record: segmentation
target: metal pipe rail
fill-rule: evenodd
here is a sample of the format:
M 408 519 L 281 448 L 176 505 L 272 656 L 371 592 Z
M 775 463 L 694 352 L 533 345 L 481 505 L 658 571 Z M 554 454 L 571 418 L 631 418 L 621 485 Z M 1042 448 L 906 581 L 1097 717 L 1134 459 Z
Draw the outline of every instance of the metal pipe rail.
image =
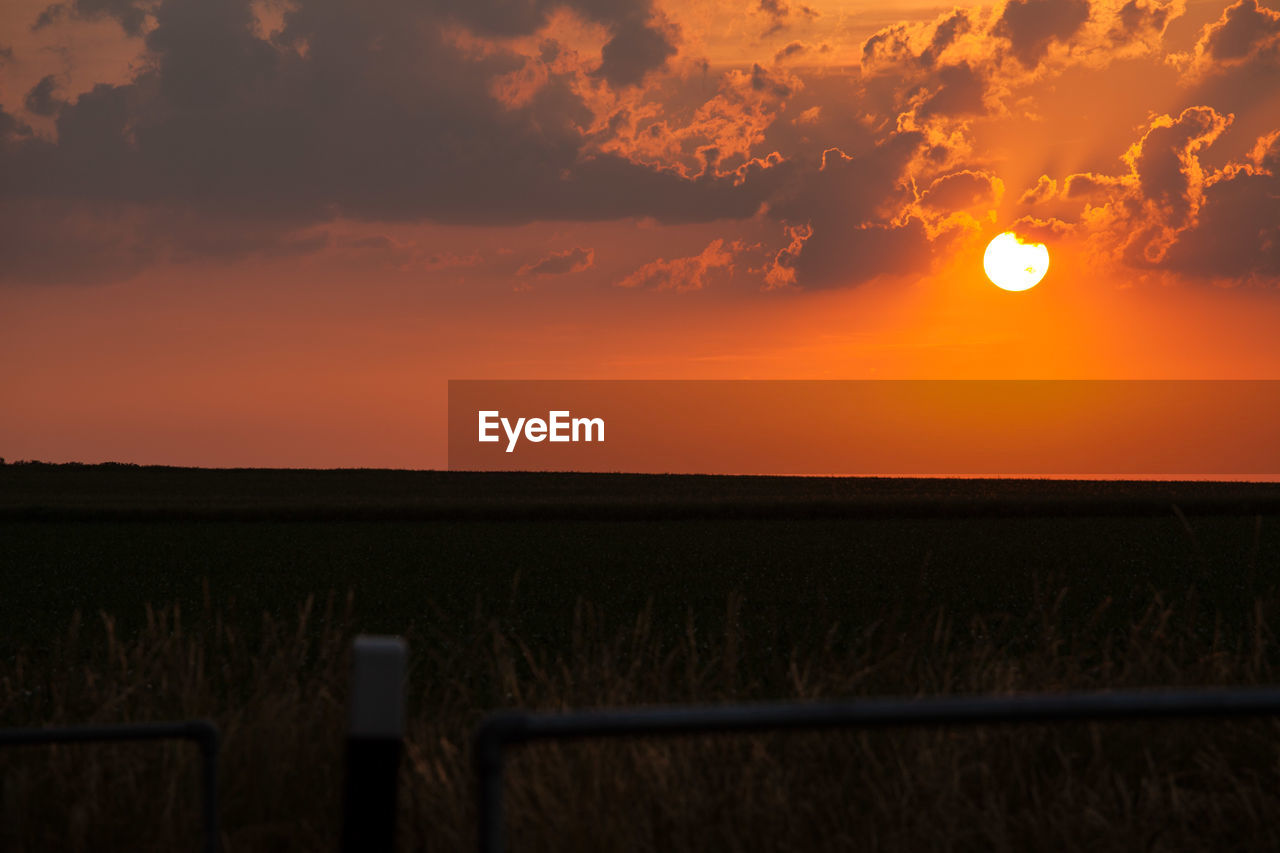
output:
M 881 698 L 834 702 L 778 703 L 609 709 L 559 713 L 499 712 L 484 719 L 475 735 L 473 749 L 478 786 L 478 845 L 481 853 L 500 853 L 503 848 L 503 757 L 509 747 L 537 741 L 644 736 L 662 736 L 781 730 L 809 730 L 840 727 L 880 728 L 902 726 L 976 725 L 1280 715 L 1280 687 L 1196 690 L 1149 690 L 1001 696 L 970 696 L 911 699 Z
M 193 719 L 192 721 L 86 726 L 0 729 L 0 746 L 35 746 L 74 743 L 164 740 L 189 740 L 197 744 L 201 754 L 203 850 L 207 853 L 217 853 L 219 846 L 218 806 L 217 793 L 217 764 L 219 748 L 219 731 L 211 721 Z

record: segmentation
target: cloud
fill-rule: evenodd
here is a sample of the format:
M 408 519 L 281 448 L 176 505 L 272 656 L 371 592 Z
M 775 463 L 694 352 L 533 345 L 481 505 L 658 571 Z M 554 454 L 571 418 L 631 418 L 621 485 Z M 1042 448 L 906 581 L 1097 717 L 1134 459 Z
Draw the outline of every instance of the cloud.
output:
M 1042 203 L 1054 199 L 1058 193 L 1057 181 L 1047 175 L 1042 174 L 1035 185 L 1027 190 L 1019 199 L 1019 205 L 1032 205 Z
M 762 157 L 755 154 L 765 143 L 766 133 L 786 107 L 787 99 L 804 86 L 798 77 L 785 71 L 754 65 L 749 69 L 730 69 L 721 76 L 715 93 L 679 118 L 655 109 L 622 109 L 611 118 L 608 137 L 597 143 L 601 152 L 618 155 L 633 163 L 706 180 L 726 178 L 738 186 L 774 187 L 784 182 L 788 167 L 774 151 Z
M 779 63 L 799 56 L 805 53 L 808 49 L 804 43 L 799 41 L 792 41 L 776 52 L 774 56 L 774 62 Z
M 671 25 L 659 26 L 635 20 L 623 22 L 602 49 L 601 64 L 596 72 L 614 86 L 632 86 L 640 84 L 647 73 L 664 67 L 668 59 L 677 53 L 678 30 Z
M 803 110 L 792 122 L 798 125 L 815 124 L 821 120 L 822 116 L 822 109 L 820 104 Z
M 553 251 L 549 254 L 520 268 L 518 274 L 522 276 L 532 275 L 537 276 L 559 275 L 582 271 L 594 265 L 594 249 L 576 247 L 567 250 Z
M 1093 203 L 1105 203 L 1106 199 L 1118 191 L 1123 192 L 1127 184 L 1126 178 L 1101 174 L 1085 173 L 1070 174 L 1065 178 L 1062 196 L 1067 199 L 1076 200 L 1083 200 Z
M 1274 67 L 1280 63 L 1280 12 L 1259 5 L 1257 0 L 1239 0 L 1224 10 L 1219 19 L 1204 26 L 1197 42 L 1190 54 L 1174 55 L 1171 60 L 1182 66 L 1190 76 L 1219 74 L 1228 69 L 1249 65 Z
M 157 264 L 216 263 L 229 258 L 267 258 L 306 255 L 328 247 L 332 241 L 325 230 L 289 228 L 271 220 L 215 217 L 176 207 L 46 199 L 18 203 L 8 198 L 0 201 L 0 283 L 55 285 L 82 285 L 123 280 Z
M 1123 262 L 1136 267 L 1164 269 L 1200 278 L 1241 279 L 1280 275 L 1280 179 L 1275 168 L 1280 164 L 1280 130 L 1259 138 L 1246 159 L 1215 170 L 1202 163 L 1202 155 L 1232 125 L 1233 117 L 1205 105 L 1185 108 L 1178 116 L 1158 115 L 1121 157 L 1128 171 L 1115 175 L 1086 173 L 1068 175 L 1062 197 L 1085 205 L 1079 216 L 1065 224 Z
M 816 252 L 825 229 L 820 219 L 787 218 L 787 246 L 777 254 L 773 281 L 802 286 L 806 278 L 840 282 L 884 267 L 876 263 L 854 264 L 855 245 L 869 231 L 884 241 L 901 240 L 899 249 L 923 267 L 953 236 L 994 222 L 1003 185 L 975 147 L 974 123 L 987 118 L 1006 118 L 1034 108 L 1034 91 L 1074 66 L 1097 69 L 1123 58 L 1147 57 L 1150 62 L 1162 61 L 1161 42 L 1168 25 L 1184 11 L 1181 0 L 1118 0 L 1114 3 L 1079 0 L 1011 0 L 989 12 L 955 10 L 929 20 L 885 27 L 862 44 L 862 92 L 867 116 L 896 112 L 896 120 L 877 124 L 889 133 L 916 132 L 922 141 L 909 161 L 884 167 L 885 173 L 920 189 L 915 200 L 855 223 L 859 234 L 847 229 L 844 254 L 833 245 Z M 1018 196 L 1018 206 L 1037 210 L 1018 221 L 1036 234 L 1084 237 L 1106 258 L 1127 266 L 1165 269 L 1189 274 L 1254 277 L 1274 274 L 1276 203 L 1274 137 L 1267 134 L 1249 161 L 1216 168 L 1205 163 L 1205 153 L 1251 104 L 1275 93 L 1280 14 L 1251 0 L 1239 0 L 1202 31 L 1193 55 L 1207 78 L 1234 74 L 1229 84 L 1181 91 L 1195 106 L 1153 118 L 1121 157 L 1122 170 L 1042 176 Z M 861 196 L 892 200 L 899 197 L 870 181 Z M 1171 60 L 1186 67 L 1196 64 L 1188 56 Z
M 811 245 L 815 230 L 790 231 L 791 243 L 778 253 L 771 268 L 766 273 L 766 282 L 775 287 L 784 284 L 799 284 L 808 289 L 847 286 L 863 283 L 884 275 L 919 273 L 927 269 L 931 258 L 930 244 L 919 220 L 911 220 L 902 225 L 871 223 L 841 229 L 837 239 L 828 238 Z
M 964 120 L 1007 110 L 1017 91 L 1046 76 L 1060 73 L 1073 66 L 1102 67 L 1119 59 L 1158 53 L 1167 24 L 1181 13 L 1183 0 L 1128 0 L 1123 5 L 1085 0 L 1011 0 L 995 10 L 955 9 L 929 20 L 897 24 L 881 29 L 863 42 L 861 66 L 868 94 L 888 95 L 888 107 L 910 115 L 912 121 L 939 124 L 938 119 Z
M 770 23 L 762 35 L 768 36 L 787 29 L 793 8 L 784 0 L 760 0 L 758 7 L 759 11 L 765 15 Z M 810 19 L 818 17 L 818 12 L 805 4 L 798 7 L 801 15 Z
M 1260 139 L 1246 163 L 1234 165 L 1209 177 L 1204 185 L 1197 221 L 1170 246 L 1163 260 L 1164 267 L 1207 279 L 1244 281 L 1251 280 L 1268 281 L 1273 287 L 1280 272 L 1280 133 L 1272 133 Z
M 1034 67 L 1047 53 L 1053 42 L 1066 43 L 1081 30 L 1090 16 L 1091 9 L 1089 0 L 1009 0 L 992 30 L 993 34 L 1007 40 L 1012 54 L 1026 67 Z
M 270 41 L 260 36 L 250 0 L 164 0 L 148 10 L 155 23 L 145 34 L 145 58 L 128 84 L 93 86 L 57 110 L 55 141 L 27 137 L 4 148 L 0 171 L 17 177 L 8 189 L 11 197 L 185 206 L 211 214 L 267 216 L 296 227 L 338 218 L 498 224 L 550 219 L 584 220 L 647 216 L 671 223 L 751 216 L 780 178 L 758 169 L 701 177 L 601 149 L 584 87 L 632 83 L 673 55 L 672 27 L 656 23 L 644 4 L 595 0 L 568 5 L 610 33 L 593 79 L 589 57 L 576 70 L 551 73 L 516 105 L 494 97 L 495 83 L 530 61 L 499 42 L 458 36 L 459 22 L 481 31 L 534 32 L 561 3 L 520 4 L 521 13 L 504 18 L 507 3 L 323 0 L 297 0 L 285 14 L 283 28 Z M 51 92 L 37 87 L 32 104 L 52 109 Z M 74 6 L 114 14 L 124 5 Z
M 792 60 L 822 57 L 809 39 L 758 41 L 759 60 L 716 71 L 697 54 L 707 39 L 673 8 L 645 0 L 290 0 L 271 35 L 264 35 L 254 0 L 71 0 L 46 8 L 48 27 L 73 18 L 111 19 L 143 40 L 130 80 L 64 96 L 50 75 L 27 92 L 26 110 L 52 119 L 52 138 L 0 110 L 0 170 L 6 177 L 6 215 L 39 209 L 29 228 L 69 231 L 74 251 L 103 255 L 102 269 L 130 270 L 138 254 L 75 235 L 75 228 L 115 207 L 123 211 L 119 246 L 155 246 L 152 258 L 173 258 L 298 251 L 335 220 L 490 225 L 650 218 L 669 224 L 735 220 L 775 228 L 776 240 L 756 258 L 727 238 L 690 257 L 653 261 L 623 280 L 626 287 L 697 290 L 741 270 L 772 287 L 820 288 L 853 285 L 879 275 L 924 273 L 956 238 L 994 222 L 1004 190 L 1000 161 L 982 145 L 992 124 L 1033 111 L 1036 93 L 1075 66 L 1099 68 L 1126 56 L 1161 62 L 1163 32 L 1182 11 L 1182 0 L 1014 0 L 884 27 L 862 43 L 861 73 L 818 72 Z M 1223 133 L 1233 110 L 1196 94 L 1197 107 L 1149 124 L 1115 173 L 1046 174 L 1017 201 L 1041 222 L 1092 234 L 1126 264 L 1183 264 L 1196 228 L 1211 232 L 1229 198 L 1265 196 L 1272 148 L 1231 172 L 1202 166 L 1200 153 Z M 1273 56 L 1278 13 L 1241 0 L 1203 30 L 1194 52 L 1206 62 L 1257 64 Z M 563 274 L 594 264 L 593 250 L 574 247 L 534 259 L 519 270 L 525 276 Z M 817 13 L 792 1 L 762 0 L 744 19 L 753 33 L 764 18 L 776 29 Z M 232 235 L 238 220 L 267 236 Z M 203 238 L 198 222 L 212 222 L 217 239 Z
M 984 97 L 986 84 L 981 74 L 964 61 L 956 64 L 939 67 L 936 76 L 936 84 L 931 88 L 923 88 L 914 103 L 916 116 L 923 118 L 934 116 L 969 116 L 985 114 Z
M 148 15 L 154 13 L 155 3 L 136 0 L 75 0 L 70 3 L 56 3 L 45 7 L 38 16 L 33 25 L 33 30 L 40 30 L 54 25 L 64 18 L 69 17 L 84 20 L 96 20 L 111 19 L 116 21 L 127 35 L 134 36 L 142 35 Z
M 24 100 L 24 105 L 27 111 L 35 115 L 47 117 L 55 114 L 63 103 L 56 95 L 58 84 L 54 75 L 46 75 L 28 93 Z
M 730 279 L 734 273 L 734 252 L 743 250 L 742 244 L 735 242 L 726 247 L 724 239 L 714 239 L 698 255 L 669 259 L 658 259 L 644 265 L 619 282 L 618 287 L 658 290 L 673 290 L 680 293 L 704 289 L 714 283 Z
M 937 64 L 942 54 L 956 42 L 959 37 L 969 33 L 975 26 L 974 13 L 965 9 L 955 9 L 926 22 L 900 23 L 881 29 L 865 40 L 862 49 L 862 67 L 864 71 L 891 70 L 905 62 L 923 68 L 931 68 Z
M 1162 35 L 1169 22 L 1182 13 L 1182 4 L 1157 0 L 1128 0 L 1116 13 L 1107 33 L 1113 42 L 1122 43 L 1139 41 L 1154 37 L 1158 39 Z
M 0 159 L 6 152 L 16 150 L 26 143 L 27 139 L 31 136 L 31 128 L 11 114 L 7 112 L 0 105 Z
M 927 271 L 933 252 L 921 220 L 908 216 L 915 200 L 905 173 L 924 140 L 919 133 L 899 133 L 856 157 L 835 148 L 825 151 L 818 171 L 809 173 L 790 191 L 780 195 L 770 206 L 770 215 L 782 221 L 788 245 L 778 251 L 765 274 L 769 285 L 792 284 L 811 289 L 853 285 L 885 274 Z
M 991 173 L 973 170 L 961 170 L 940 176 L 931 182 L 920 197 L 920 203 L 942 211 L 954 211 L 997 204 L 1003 192 L 1003 182 Z

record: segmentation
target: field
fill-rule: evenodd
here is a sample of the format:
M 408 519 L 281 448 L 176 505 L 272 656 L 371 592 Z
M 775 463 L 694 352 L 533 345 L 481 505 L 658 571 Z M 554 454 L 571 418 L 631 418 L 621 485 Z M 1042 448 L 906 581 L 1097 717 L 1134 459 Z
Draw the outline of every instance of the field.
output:
M 405 849 L 465 847 L 471 831 L 467 737 L 482 713 L 500 707 L 577 707 L 616 703 L 1274 682 L 1280 662 L 1272 632 L 1280 602 L 1280 485 L 1256 484 L 725 478 L 353 471 L 223 471 L 25 464 L 0 467 L 0 725 L 212 716 L 226 733 L 223 819 L 228 850 L 325 850 L 335 844 L 347 644 L 357 631 L 407 633 L 411 643 L 411 727 L 402 806 Z M 1104 849 L 1274 848 L 1280 842 L 1277 727 L 1266 722 L 702 739 L 689 742 L 535 747 L 514 761 L 510 789 L 512 849 L 1017 849 L 1090 845 Z M 194 760 L 183 747 L 92 747 L 0 754 L 0 847 L 7 850 L 68 849 L 171 849 L 194 835 Z

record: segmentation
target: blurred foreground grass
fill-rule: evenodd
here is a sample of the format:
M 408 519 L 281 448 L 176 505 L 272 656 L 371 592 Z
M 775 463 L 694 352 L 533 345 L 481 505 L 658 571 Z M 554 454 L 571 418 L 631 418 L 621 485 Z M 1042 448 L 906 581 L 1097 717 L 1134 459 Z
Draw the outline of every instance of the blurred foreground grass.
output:
M 1276 849 L 1280 842 L 1280 725 L 1276 721 L 1201 722 L 746 736 L 536 746 L 517 751 L 508 771 L 508 815 L 512 850 L 777 850 Z M 555 709 L 621 704 L 1269 683 L 1280 680 L 1280 651 L 1272 628 L 1280 617 L 1280 594 L 1267 592 L 1229 629 L 1190 592 L 1174 601 L 1158 595 L 1123 625 L 1106 616 L 1114 603 L 1103 601 L 1085 619 L 1064 619 L 1062 590 L 1049 590 L 1022 614 L 956 617 L 945 608 L 899 609 L 868 620 L 811 622 L 808 631 L 770 649 L 743 632 L 741 596 L 727 596 L 716 619 L 689 615 L 679 630 L 662 630 L 643 606 L 624 625 L 580 599 L 565 644 L 555 650 L 502 628 L 499 619 L 479 606 L 462 637 L 411 630 L 410 710 L 400 806 L 403 849 L 467 849 L 475 840 L 468 736 L 484 712 L 500 707 Z M 74 621 L 48 649 L 8 657 L 0 668 L 0 726 L 212 717 L 224 731 L 222 817 L 227 851 L 336 850 L 349 643 L 354 633 L 350 602 L 331 597 L 284 616 L 224 611 L 210 602 L 197 612 L 149 608 L 143 629 L 125 639 L 106 614 Z M 198 824 L 195 750 L 177 744 L 11 750 L 0 753 L 0 850 L 193 850 Z
M 1276 484 L 726 478 L 375 472 L 204 471 L 106 466 L 11 465 L 0 468 L 0 726 L 21 726 L 212 717 L 224 732 L 223 816 L 228 851 L 327 850 L 336 846 L 349 643 L 357 632 L 405 633 L 411 644 L 411 709 L 401 808 L 404 849 L 467 849 L 473 842 L 469 736 L 484 713 L 501 707 L 562 708 L 644 703 L 1274 683 L 1280 676 L 1273 626 L 1280 624 L 1280 528 Z M 1273 721 L 1185 723 L 761 736 L 536 746 L 517 752 L 508 773 L 512 850 L 1280 849 L 1280 730 Z M 0 851 L 195 849 L 198 760 L 188 745 L 156 744 L 0 750 Z M 943 504 L 956 511 L 945 517 L 878 512 Z M 1018 513 L 1066 500 L 1084 511 Z M 1258 511 L 1222 515 L 1214 507 L 1242 501 Z M 966 509 L 996 504 L 1000 514 L 965 516 Z

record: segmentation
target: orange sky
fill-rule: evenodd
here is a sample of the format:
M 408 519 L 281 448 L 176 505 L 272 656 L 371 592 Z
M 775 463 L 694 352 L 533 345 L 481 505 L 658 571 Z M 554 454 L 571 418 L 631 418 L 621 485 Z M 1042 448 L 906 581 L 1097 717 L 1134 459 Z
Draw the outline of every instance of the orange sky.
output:
M 0 16 L 0 457 L 203 465 L 443 467 L 449 378 L 1280 378 L 1280 122 L 1280 12 L 1256 3 L 1054 0 L 946 8 L 931 4 L 535 2 L 517 19 L 496 2 L 153 0 L 15 0 Z M 980 258 L 987 240 L 1010 227 L 1051 247 L 1052 270 L 1033 291 L 1005 294 L 984 279 Z

